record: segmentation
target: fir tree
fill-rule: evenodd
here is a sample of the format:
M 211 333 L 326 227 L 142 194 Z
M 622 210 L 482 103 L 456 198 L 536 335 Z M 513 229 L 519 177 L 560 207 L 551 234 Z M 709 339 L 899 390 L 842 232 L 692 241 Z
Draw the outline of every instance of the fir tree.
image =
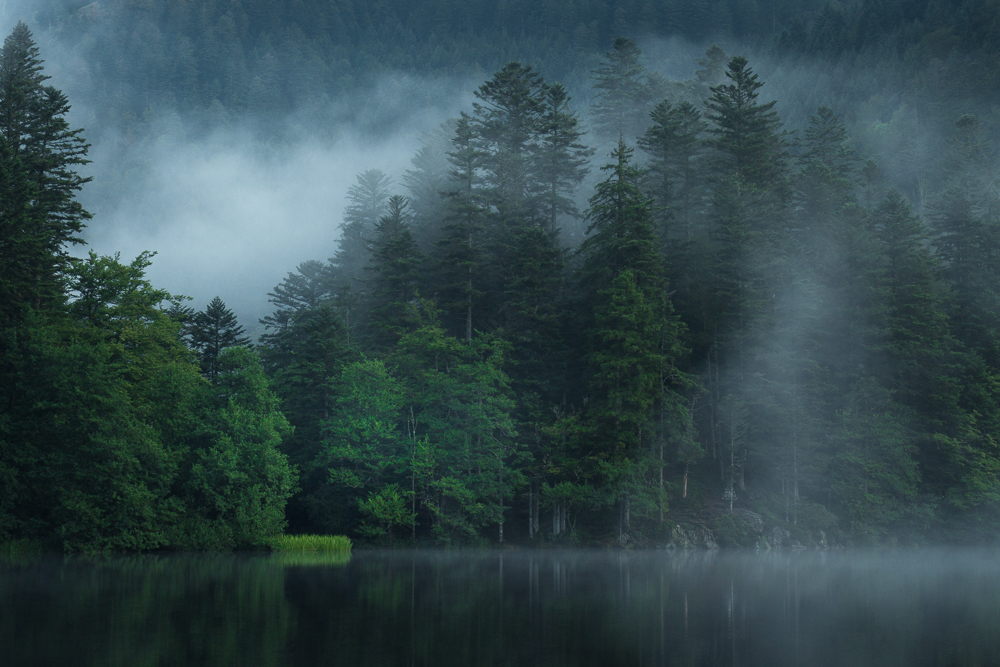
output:
M 482 296 L 482 288 L 476 284 L 483 271 L 483 218 L 485 213 L 480 171 L 483 165 L 484 153 L 478 146 L 477 139 L 470 117 L 463 113 L 458 120 L 448 158 L 451 168 L 450 177 L 455 186 L 446 196 L 447 215 L 443 227 L 443 236 L 438 245 L 438 273 L 441 279 L 442 307 L 453 314 L 461 314 L 456 319 L 462 323 L 454 329 L 470 343 L 473 335 L 473 310 L 476 300 Z
M 568 107 L 570 99 L 564 87 L 557 83 L 546 87 L 543 116 L 539 136 L 539 144 L 536 157 L 536 172 L 535 177 L 540 214 L 546 219 L 548 233 L 554 235 L 558 229 L 557 220 L 559 215 L 578 216 L 578 211 L 570 196 L 589 171 L 588 158 L 595 152 L 580 141 L 584 133 L 579 128 L 579 118 Z
M 484 186 L 487 193 L 488 204 L 495 209 L 499 226 L 498 235 L 502 235 L 534 214 L 531 181 L 533 161 L 543 120 L 546 89 L 541 76 L 530 67 L 517 62 L 510 62 L 497 72 L 474 93 L 478 101 L 473 104 L 472 128 L 483 153 Z
M 417 248 L 408 224 L 407 199 L 400 195 L 394 195 L 387 201 L 387 213 L 381 217 L 375 228 L 373 237 L 369 244 L 370 263 L 367 269 L 375 274 L 370 281 L 370 296 L 368 310 L 370 340 L 377 347 L 386 348 L 392 345 L 411 325 L 418 292 L 419 276 L 418 269 L 423 259 Z
M 592 72 L 596 99 L 591 111 L 595 129 L 600 137 L 606 140 L 613 140 L 618 137 L 634 138 L 642 133 L 648 116 L 648 108 L 652 97 L 645 70 L 640 63 L 641 51 L 634 41 L 618 36 L 613 45 L 612 50 L 604 54 L 605 62 Z
M 340 227 L 341 233 L 336 253 L 329 261 L 331 283 L 330 290 L 342 303 L 345 311 L 345 324 L 352 326 L 350 310 L 360 297 L 363 291 L 364 267 L 368 264 L 369 254 L 368 243 L 378 221 L 385 212 L 391 181 L 381 170 L 371 169 L 357 175 L 357 183 L 350 187 L 347 194 L 348 204 L 345 210 L 343 222 Z M 354 317 L 356 323 L 360 318 Z
M 745 183 L 761 189 L 774 189 L 782 186 L 786 177 L 787 161 L 784 134 L 781 130 L 781 120 L 773 108 L 777 101 L 758 104 L 759 90 L 764 84 L 752 70 L 744 56 L 735 56 L 728 62 L 725 74 L 731 83 L 710 87 L 712 95 L 706 103 L 709 118 L 715 124 L 708 131 L 716 137 L 708 143 L 722 154 L 721 173 L 736 175 Z
M 261 336 L 261 342 L 267 344 L 279 336 L 296 321 L 297 316 L 316 307 L 332 298 L 330 291 L 329 266 L 320 261 L 311 260 L 300 263 L 295 272 L 291 272 L 268 294 L 269 300 L 275 307 L 274 312 L 259 320 L 267 332 Z
M 203 375 L 215 384 L 219 371 L 219 357 L 223 350 L 229 347 L 249 345 L 250 339 L 244 336 L 244 330 L 233 313 L 219 297 L 215 297 L 204 309 L 193 316 L 190 327 L 191 344 L 199 356 Z
M 704 171 L 701 134 L 709 127 L 701 118 L 700 112 L 687 101 L 675 105 L 664 99 L 650 113 L 652 124 L 638 142 L 638 146 L 650 156 L 649 169 L 653 178 L 653 190 L 660 218 L 664 223 L 664 227 L 671 227 L 675 222 L 677 229 L 669 231 L 670 236 L 689 244 L 694 237 L 695 211 L 700 200 L 699 193 Z
M 956 123 L 956 132 L 949 142 L 947 158 L 947 179 L 945 189 L 929 206 L 936 252 L 942 261 L 941 273 L 946 282 L 953 288 L 955 297 L 949 313 L 954 324 L 956 334 L 962 342 L 983 354 L 993 367 L 1000 367 L 1000 285 L 1000 244 L 997 240 L 997 231 L 1000 226 L 1000 197 L 997 190 L 998 177 L 991 161 L 992 148 L 976 117 L 964 114 Z
M 38 49 L 27 26 L 19 21 L 0 49 L 0 217 L 0 311 L 10 314 L 26 305 L 37 308 L 60 302 L 64 276 L 70 263 L 66 246 L 83 242 L 78 236 L 90 216 L 75 199 L 76 194 L 89 179 L 80 176 L 75 170 L 85 164 L 89 145 L 82 139 L 82 129 L 72 130 L 65 118 L 70 108 L 66 95 L 46 84 Z
M 596 439 L 610 467 L 601 475 L 621 504 L 620 531 L 629 526 L 633 498 L 649 497 L 647 487 L 658 488 L 659 473 L 651 479 L 644 471 L 657 462 L 642 449 L 645 430 L 651 443 L 656 440 L 654 406 L 687 427 L 686 403 L 679 393 L 687 381 L 676 366 L 684 350 L 680 340 L 681 324 L 672 311 L 663 270 L 663 260 L 656 238 L 651 199 L 640 189 L 643 172 L 631 164 L 632 150 L 621 141 L 611 157 L 616 161 L 601 168 L 609 174 L 591 199 L 589 236 L 580 249 L 584 259 L 579 282 L 594 313 L 587 321 L 588 363 L 591 369 L 587 415 L 594 425 Z

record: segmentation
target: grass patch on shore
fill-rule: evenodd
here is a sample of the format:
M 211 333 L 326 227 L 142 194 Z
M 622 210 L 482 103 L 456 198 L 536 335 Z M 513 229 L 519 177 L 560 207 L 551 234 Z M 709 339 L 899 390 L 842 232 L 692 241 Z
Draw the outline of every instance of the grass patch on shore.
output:
M 289 553 L 324 552 L 350 552 L 353 545 L 349 537 L 337 535 L 282 535 L 271 540 L 270 545 L 273 550 Z

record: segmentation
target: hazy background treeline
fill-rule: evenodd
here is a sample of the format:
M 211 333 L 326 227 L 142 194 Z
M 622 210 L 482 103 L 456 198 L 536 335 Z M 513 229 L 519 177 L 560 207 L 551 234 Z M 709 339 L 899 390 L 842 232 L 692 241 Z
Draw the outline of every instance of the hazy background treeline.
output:
M 89 219 L 83 208 L 65 209 L 83 183 L 59 170 L 83 168 L 80 134 L 58 147 L 5 130 L 7 202 L 23 202 L 5 212 L 8 258 L 37 247 L 36 266 L 10 261 L 5 333 L 4 528 L 9 536 L 55 541 L 70 549 L 247 546 L 282 530 L 284 501 L 293 531 L 349 532 L 377 540 L 661 543 L 676 524 L 712 527 L 726 545 L 754 544 L 763 532 L 802 542 L 989 541 L 997 524 L 997 244 L 995 5 L 876 2 L 824 7 L 759 3 L 584 3 L 427 10 L 426 6 L 178 3 L 53 4 L 36 12 L 54 73 L 75 72 L 70 90 L 107 169 L 94 165 L 100 202 L 135 196 L 128 188 L 159 165 L 164 132 L 180 146 L 239 125 L 260 154 L 281 154 L 305 138 L 353 134 L 373 144 L 405 123 L 405 109 L 434 108 L 443 90 L 455 91 L 462 112 L 429 124 L 408 167 L 357 168 L 332 256 L 310 256 L 274 288 L 255 348 L 221 298 L 198 311 L 147 282 L 150 257 L 70 259 L 64 250 Z M 400 71 L 411 75 L 401 102 L 375 92 Z M 37 137 L 69 129 L 32 119 Z M 24 242 L 25 222 L 49 231 Z M 68 111 L 50 100 L 52 119 Z M 296 224 L 278 211 L 277 227 Z
M 887 180 L 902 190 L 920 211 L 927 193 L 940 187 L 940 155 L 955 117 L 973 112 L 988 133 L 996 130 L 997 52 L 996 6 L 989 2 L 784 3 L 780 2 L 516 3 L 430 7 L 425 3 L 346 3 L 78 2 L 10 0 L 0 23 L 27 18 L 49 59 L 48 70 L 73 101 L 71 117 L 93 143 L 92 185 L 80 196 L 88 209 L 98 214 L 88 238 L 102 252 L 159 250 L 151 276 L 206 303 L 217 292 L 208 285 L 226 285 L 227 301 L 247 323 L 267 314 L 266 292 L 281 276 L 269 259 L 288 264 L 312 249 L 321 233 L 329 256 L 352 173 L 376 166 L 399 179 L 416 138 L 469 104 L 473 88 L 510 59 L 528 63 L 571 90 L 586 125 L 592 96 L 590 75 L 616 36 L 629 35 L 642 47 L 646 68 L 673 80 L 692 79 L 705 50 L 713 43 L 751 58 L 788 126 L 803 129 L 818 105 L 828 104 L 842 115 L 857 150 L 878 158 Z M 262 271 L 250 272 L 211 246 L 236 249 Z M 303 188 L 303 173 L 326 173 L 326 179 Z M 197 235 L 195 245 L 179 240 Z

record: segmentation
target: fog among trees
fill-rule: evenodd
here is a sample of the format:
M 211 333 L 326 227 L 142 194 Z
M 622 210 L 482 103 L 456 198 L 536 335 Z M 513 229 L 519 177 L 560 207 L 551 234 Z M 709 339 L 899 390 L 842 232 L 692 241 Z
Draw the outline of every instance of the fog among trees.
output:
M 0 19 L 11 24 L 0 57 L 0 536 L 72 551 L 251 548 L 282 532 L 343 533 L 373 544 L 586 544 L 643 546 L 715 541 L 725 547 L 954 543 L 992 543 L 1000 521 L 1000 258 L 996 134 L 998 14 L 993 4 L 873 0 L 840 6 L 780 2 L 489 3 L 177 2 L 11 3 Z

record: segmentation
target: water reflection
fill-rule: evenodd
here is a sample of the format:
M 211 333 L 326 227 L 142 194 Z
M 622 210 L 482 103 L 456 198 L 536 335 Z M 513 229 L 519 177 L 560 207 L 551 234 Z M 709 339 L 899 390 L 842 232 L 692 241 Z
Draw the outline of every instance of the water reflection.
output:
M 920 551 L 879 553 L 779 554 L 564 552 L 357 552 L 351 560 L 287 554 L 272 556 L 157 556 L 97 559 L 34 558 L 0 562 L 0 664 L 27 665 L 805 665 L 990 665 L 1000 663 L 1000 565 L 992 551 Z

